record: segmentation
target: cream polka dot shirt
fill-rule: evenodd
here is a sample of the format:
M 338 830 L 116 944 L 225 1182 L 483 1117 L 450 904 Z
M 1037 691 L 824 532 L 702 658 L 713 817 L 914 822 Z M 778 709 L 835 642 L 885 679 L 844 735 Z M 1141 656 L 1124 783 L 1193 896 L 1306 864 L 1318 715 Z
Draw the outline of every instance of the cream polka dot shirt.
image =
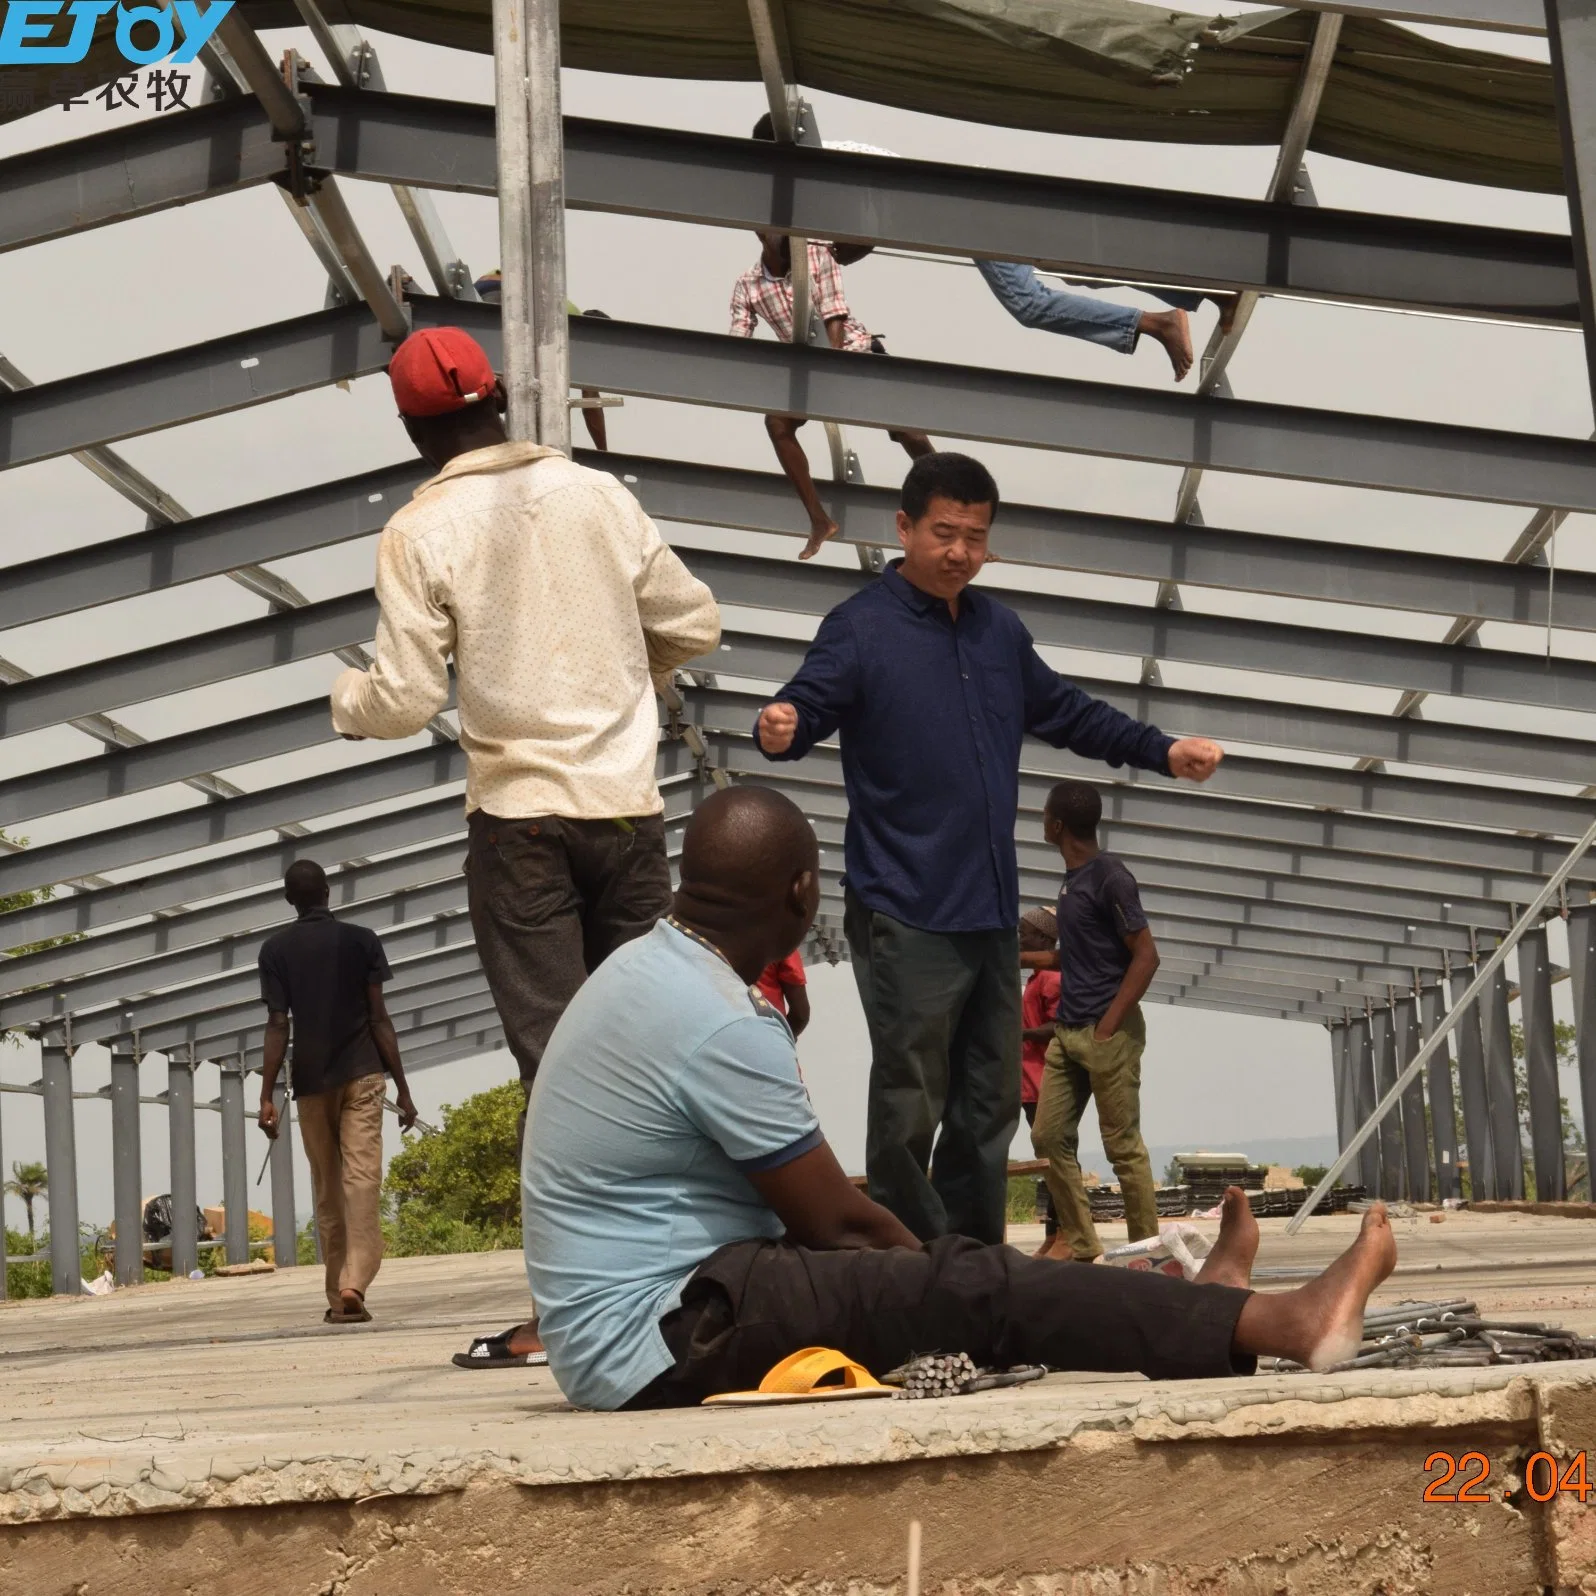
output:
M 543 815 L 595 819 L 656 813 L 663 807 L 655 779 L 658 720 L 652 681 L 716 647 L 721 627 L 714 596 L 674 555 L 634 497 L 612 476 L 577 465 L 556 451 L 528 443 L 508 443 L 458 456 L 391 518 L 380 539 L 375 580 L 381 610 L 372 669 L 344 671 L 331 692 L 334 729 L 377 739 L 417 734 L 448 700 L 448 658 L 454 657 L 463 748 L 468 756 L 467 805 L 508 819 Z

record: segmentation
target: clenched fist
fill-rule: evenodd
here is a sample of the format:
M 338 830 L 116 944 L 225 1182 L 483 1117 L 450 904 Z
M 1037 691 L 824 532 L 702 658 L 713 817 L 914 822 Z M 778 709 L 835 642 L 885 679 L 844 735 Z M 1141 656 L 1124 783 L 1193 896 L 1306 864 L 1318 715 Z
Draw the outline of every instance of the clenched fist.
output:
M 767 705 L 762 711 L 757 724 L 758 738 L 762 750 L 768 754 L 784 754 L 792 745 L 798 726 L 797 710 L 789 703 L 776 702 Z
M 1220 745 L 1210 740 L 1201 738 L 1181 738 L 1172 743 L 1168 756 L 1168 768 L 1172 776 L 1199 782 L 1206 781 L 1214 772 L 1224 757 L 1224 751 Z

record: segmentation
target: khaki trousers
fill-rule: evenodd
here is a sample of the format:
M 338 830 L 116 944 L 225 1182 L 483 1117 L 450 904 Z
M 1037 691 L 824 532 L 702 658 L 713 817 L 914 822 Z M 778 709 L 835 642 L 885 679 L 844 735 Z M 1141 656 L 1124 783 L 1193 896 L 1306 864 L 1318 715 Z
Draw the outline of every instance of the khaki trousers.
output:
M 382 1111 L 388 1076 L 378 1072 L 296 1101 L 295 1107 L 307 1160 L 310 1166 L 318 1231 L 325 1268 L 325 1290 L 330 1307 L 337 1310 L 342 1290 L 354 1290 L 364 1296 L 380 1267 L 383 1246 L 380 1222 L 380 1190 L 382 1170 Z
M 1117 1175 L 1124 1200 L 1129 1237 L 1133 1241 L 1158 1235 L 1159 1228 L 1153 1175 L 1138 1121 L 1141 1062 L 1147 1036 L 1140 1006 L 1133 1007 L 1117 1033 L 1105 1042 L 1094 1039 L 1095 1026 L 1057 1027 L 1046 1053 L 1032 1140 L 1037 1157 L 1048 1160 L 1047 1182 L 1058 1217 L 1059 1229 L 1079 1261 L 1098 1257 L 1103 1250 L 1093 1222 L 1078 1160 L 1078 1127 L 1089 1101 L 1096 1100 L 1102 1143 Z

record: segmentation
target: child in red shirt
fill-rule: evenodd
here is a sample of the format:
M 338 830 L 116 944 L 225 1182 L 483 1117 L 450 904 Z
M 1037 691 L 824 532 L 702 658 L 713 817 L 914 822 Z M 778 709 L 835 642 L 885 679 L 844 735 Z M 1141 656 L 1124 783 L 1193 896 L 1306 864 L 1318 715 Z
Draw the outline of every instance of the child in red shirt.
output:
M 1034 908 L 1022 915 L 1019 933 L 1022 966 L 1031 969 L 1022 994 L 1022 1108 L 1028 1124 L 1034 1124 L 1047 1046 L 1053 1040 L 1061 977 L 1057 968 L 1031 968 L 1026 955 L 1054 956 L 1058 942 L 1056 913 L 1050 908 Z M 1047 1251 L 1057 1232 L 1057 1220 L 1050 1193 L 1046 1201 L 1046 1234 L 1039 1254 Z

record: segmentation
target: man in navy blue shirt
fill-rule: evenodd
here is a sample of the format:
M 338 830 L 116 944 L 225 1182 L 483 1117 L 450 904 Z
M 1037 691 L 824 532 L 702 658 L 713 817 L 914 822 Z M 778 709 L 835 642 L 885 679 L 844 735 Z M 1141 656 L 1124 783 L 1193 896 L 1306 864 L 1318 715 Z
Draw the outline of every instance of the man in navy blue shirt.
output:
M 984 564 L 999 491 L 984 465 L 946 451 L 917 460 L 905 480 L 897 526 L 904 553 L 881 577 L 827 614 L 797 676 L 760 713 L 755 738 L 769 759 L 799 760 L 818 742 L 839 733 L 847 794 L 845 930 L 872 1044 L 866 1155 L 870 1194 L 923 1240 L 954 1232 L 994 1244 L 1004 1237 L 1007 1154 L 1019 1120 L 1018 870 L 1015 844 L 1021 740 L 1026 732 L 1079 754 L 1198 780 L 1207 779 L 1223 756 L 1216 743 L 1170 738 L 1084 693 L 1043 663 L 1017 614 L 969 584 Z

